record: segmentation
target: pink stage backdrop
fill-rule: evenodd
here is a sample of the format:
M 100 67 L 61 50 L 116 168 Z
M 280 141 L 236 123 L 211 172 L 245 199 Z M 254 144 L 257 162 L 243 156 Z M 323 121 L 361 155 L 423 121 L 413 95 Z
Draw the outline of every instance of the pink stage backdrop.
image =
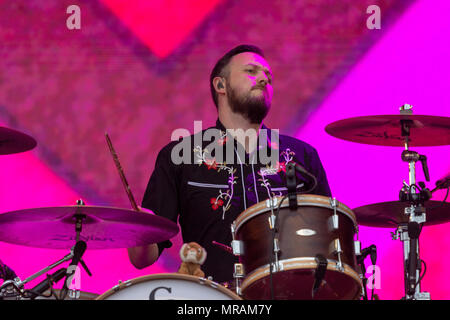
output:
M 403 179 L 407 179 L 407 168 L 400 160 L 401 149 L 360 145 L 339 140 L 326 134 L 323 129 L 329 122 L 359 115 L 396 114 L 403 103 L 415 105 L 415 114 L 450 116 L 449 74 L 450 70 L 448 39 L 450 23 L 446 15 L 450 9 L 449 1 L 375 0 L 350 0 L 268 1 L 236 0 L 157 1 L 81 0 L 18 1 L 0 0 L 0 124 L 27 133 L 37 139 L 38 147 L 26 153 L 1 156 L 0 213 L 29 208 L 74 205 L 81 197 L 87 204 L 131 208 L 105 142 L 104 133 L 110 134 L 133 192 L 140 203 L 159 149 L 169 142 L 173 129 L 184 128 L 193 131 L 193 122 L 202 120 L 204 128 L 214 123 L 217 115 L 210 96 L 208 79 L 211 68 L 223 53 L 238 44 L 251 43 L 262 47 L 275 75 L 273 108 L 265 124 L 307 141 L 317 148 L 327 171 L 334 197 L 351 207 L 396 199 Z M 181 241 L 179 235 L 173 238 L 174 246 L 165 252 L 156 264 L 138 271 L 129 263 L 126 249 L 88 250 L 83 257 L 92 272 L 92 278 L 81 270 L 81 289 L 101 294 L 121 281 L 151 274 L 176 271 L 180 262 L 178 256 Z M 390 240 L 390 229 L 374 229 L 361 226 L 359 235 L 364 247 L 375 243 L 378 248 L 378 263 L 381 269 L 381 288 L 376 290 L 382 300 L 402 298 L 402 278 L 401 242 Z M 450 299 L 446 264 L 450 261 L 448 225 L 424 228 L 421 244 L 423 258 L 428 265 L 423 287 L 435 299 Z M 70 250 L 39 249 L 0 242 L 0 259 L 14 270 L 22 280 L 63 257 Z M 416 149 L 428 156 L 432 185 L 449 171 L 449 146 Z M 370 4 L 381 8 L 381 30 L 369 30 L 366 24 Z M 79 6 L 81 17 L 80 29 L 68 30 L 66 22 L 70 14 L 65 10 L 72 5 Z M 33 286 L 44 278 L 40 277 L 27 286 Z M 445 194 L 436 192 L 436 199 L 442 199 Z M 423 178 L 419 165 L 419 180 Z

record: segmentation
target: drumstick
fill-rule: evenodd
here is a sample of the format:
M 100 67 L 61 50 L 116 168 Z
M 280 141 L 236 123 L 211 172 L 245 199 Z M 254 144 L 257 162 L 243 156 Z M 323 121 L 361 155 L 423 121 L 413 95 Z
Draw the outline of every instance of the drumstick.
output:
M 136 211 L 139 211 L 138 207 L 132 193 L 121 166 L 117 155 L 112 145 L 112 143 L 109 137 L 108 133 L 105 133 L 106 140 L 114 161 L 119 173 L 119 175 L 124 186 L 126 192 L 131 203 L 132 208 Z

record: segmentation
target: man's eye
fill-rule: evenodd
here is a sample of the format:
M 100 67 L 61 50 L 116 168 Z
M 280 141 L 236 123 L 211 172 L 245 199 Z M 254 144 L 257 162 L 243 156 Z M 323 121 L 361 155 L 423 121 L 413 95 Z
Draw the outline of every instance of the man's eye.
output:
M 246 71 L 250 73 L 255 73 L 256 71 L 252 69 L 247 69 Z

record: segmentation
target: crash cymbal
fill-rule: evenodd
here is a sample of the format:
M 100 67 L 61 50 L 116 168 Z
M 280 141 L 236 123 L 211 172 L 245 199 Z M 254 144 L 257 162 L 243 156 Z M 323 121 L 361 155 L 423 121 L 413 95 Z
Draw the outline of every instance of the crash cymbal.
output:
M 5 155 L 10 154 L 19 153 L 33 149 L 37 144 L 34 138 L 24 133 L 11 129 L 4 127 L 0 127 L 0 155 Z
M 404 114 L 406 115 L 381 115 L 357 117 L 336 121 L 326 126 L 325 130 L 328 134 L 341 139 L 359 143 L 384 146 L 404 146 L 405 139 L 402 135 L 402 120 L 410 120 L 409 125 L 410 130 L 409 135 L 409 146 L 431 146 L 450 145 L 450 118 L 437 116 Z
M 165 218 L 152 214 L 151 211 L 145 212 L 111 207 L 89 206 L 83 205 L 79 206 L 51 207 L 22 210 L 0 214 L 0 241 L 32 247 L 58 249 L 69 249 L 75 244 L 76 238 L 75 226 L 77 217 L 82 217 L 82 228 L 79 239 L 86 241 L 88 249 L 127 248 L 146 245 L 167 240 L 177 234 L 178 230 L 177 224 Z
M 404 214 L 405 208 L 410 206 L 407 202 L 393 201 L 390 202 L 382 202 L 359 207 L 352 210 L 356 216 L 358 224 L 373 227 L 397 227 L 399 224 L 408 223 L 408 216 Z M 425 204 L 426 221 L 423 225 L 427 226 L 445 223 L 450 221 L 450 203 L 446 202 L 429 200 Z

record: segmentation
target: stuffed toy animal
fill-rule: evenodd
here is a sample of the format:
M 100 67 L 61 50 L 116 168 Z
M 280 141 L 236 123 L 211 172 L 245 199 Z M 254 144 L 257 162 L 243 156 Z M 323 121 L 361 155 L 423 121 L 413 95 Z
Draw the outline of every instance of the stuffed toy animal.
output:
M 182 263 L 177 273 L 192 275 L 200 277 L 205 277 L 204 273 L 201 269 L 201 265 L 205 262 L 207 255 L 207 251 L 196 242 L 189 242 L 191 243 L 186 243 L 181 247 L 180 252 L 180 256 Z

